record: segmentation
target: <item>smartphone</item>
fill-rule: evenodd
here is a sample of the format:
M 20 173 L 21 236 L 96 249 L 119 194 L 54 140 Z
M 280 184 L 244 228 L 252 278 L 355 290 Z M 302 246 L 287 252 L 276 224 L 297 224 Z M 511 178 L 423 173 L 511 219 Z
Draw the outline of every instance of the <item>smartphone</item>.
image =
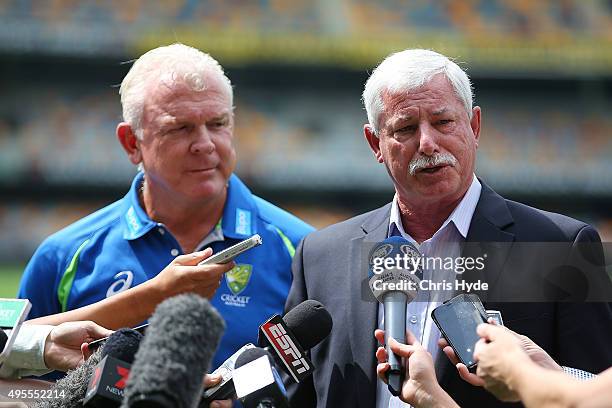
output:
M 489 319 L 493 319 L 493 320 L 496 324 L 500 326 L 504 326 L 503 320 L 502 317 L 501 312 L 496 310 L 486 310 L 487 317 L 487 321 L 489 321 Z
M 244 252 L 254 247 L 258 246 L 262 244 L 262 239 L 259 234 L 256 234 L 251 237 L 232 246 L 218 253 L 214 254 L 208 258 L 199 263 L 199 265 L 214 264 L 225 264 L 231 261 L 239 255 Z
M 236 398 L 234 385 L 233 382 L 233 372 L 236 360 L 247 349 L 255 348 L 254 344 L 248 343 L 238 350 L 210 375 L 216 375 L 218 374 L 222 376 L 221 382 L 215 386 L 205 389 L 202 395 L 202 402 L 199 407 L 209 406 L 207 405 L 214 400 L 232 399 Z
M 104 342 L 109 338 L 107 337 L 103 337 L 105 338 L 98 339 L 88 343 L 88 347 L 92 352 L 98 348 L 100 346 L 104 344 Z M 134 328 L 132 329 L 144 335 L 148 326 L 149 326 L 149 322 L 145 324 L 141 325 Z
M 431 314 L 433 320 L 446 340 L 453 349 L 458 359 L 470 369 L 476 366 L 473 356 L 475 345 L 479 339 L 476 329 L 479 324 L 487 322 L 487 315 L 483 305 L 478 296 L 474 294 L 461 294 L 449 300 L 448 300 L 433 310 Z
M 26 299 L 6 299 L 2 298 L 0 301 L 0 330 L 6 331 L 6 339 L 3 346 L 0 350 L 0 364 L 5 361 L 8 356 L 19 331 L 31 308 L 31 303 Z

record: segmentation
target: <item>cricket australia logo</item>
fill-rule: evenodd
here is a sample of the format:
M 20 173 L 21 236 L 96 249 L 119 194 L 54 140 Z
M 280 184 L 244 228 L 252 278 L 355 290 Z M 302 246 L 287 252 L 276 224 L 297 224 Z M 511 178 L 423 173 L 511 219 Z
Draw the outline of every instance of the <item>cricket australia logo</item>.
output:
M 244 264 L 237 264 L 233 269 L 226 273 L 227 286 L 231 290 L 234 295 L 240 294 L 246 287 L 250 279 L 252 271 L 252 265 Z
M 252 273 L 252 265 L 246 264 L 237 264 L 234 268 L 225 274 L 227 286 L 230 290 L 232 294 L 223 294 L 220 299 L 227 305 L 242 307 L 247 307 L 251 296 L 239 296 L 247 286 L 250 280 Z

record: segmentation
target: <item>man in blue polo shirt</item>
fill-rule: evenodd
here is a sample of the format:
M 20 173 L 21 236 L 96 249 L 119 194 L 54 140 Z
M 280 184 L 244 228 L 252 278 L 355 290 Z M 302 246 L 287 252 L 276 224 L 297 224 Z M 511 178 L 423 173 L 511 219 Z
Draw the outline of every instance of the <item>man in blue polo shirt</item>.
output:
M 137 60 L 123 81 L 120 90 L 124 121 L 117 126 L 117 136 L 132 163 L 141 169 L 124 198 L 80 220 L 46 239 L 29 262 L 20 286 L 19 297 L 30 299 L 33 305 L 30 315 L 39 323 L 56 324 L 72 320 L 93 320 L 108 328 L 136 325 L 149 317 L 157 304 L 166 298 L 184 292 L 195 292 L 209 298 L 226 320 L 227 328 L 213 363 L 215 368 L 245 343 L 256 341 L 258 325 L 273 314 L 282 312 L 292 280 L 290 265 L 296 244 L 313 228 L 297 218 L 252 194 L 233 172 L 237 160 L 233 144 L 233 96 L 231 84 L 216 60 L 198 50 L 179 43 L 151 50 Z M 238 256 L 233 264 L 198 266 L 203 259 L 257 233 L 263 238 L 263 244 Z

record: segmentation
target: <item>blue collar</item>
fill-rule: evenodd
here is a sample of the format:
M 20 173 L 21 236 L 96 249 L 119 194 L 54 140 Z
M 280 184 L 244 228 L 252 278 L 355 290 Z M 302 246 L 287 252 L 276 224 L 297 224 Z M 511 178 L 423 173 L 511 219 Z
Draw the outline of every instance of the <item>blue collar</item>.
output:
M 224 236 L 240 240 L 248 238 L 257 232 L 257 225 L 258 211 L 252 193 L 246 186 L 236 175 L 232 174 L 229 180 L 228 187 L 228 191 L 222 219 L 222 228 Z
M 150 219 L 141 206 L 139 200 L 139 196 L 138 192 L 141 187 L 144 180 L 144 174 L 140 171 L 132 181 L 131 187 L 124 199 L 124 209 L 122 217 L 122 222 L 124 226 L 123 238 L 127 240 L 134 240 L 141 237 L 157 225 L 154 221 Z
M 251 192 L 237 176 L 232 174 L 228 183 L 228 192 L 222 218 L 222 230 L 224 236 L 236 239 L 245 239 L 257 233 L 257 207 Z M 123 237 L 127 240 L 134 240 L 141 237 L 159 224 L 150 219 L 140 204 L 138 191 L 141 187 L 144 179 L 144 174 L 140 172 L 135 176 L 130 189 L 123 200 L 124 204 L 123 216 L 121 221 L 124 227 Z

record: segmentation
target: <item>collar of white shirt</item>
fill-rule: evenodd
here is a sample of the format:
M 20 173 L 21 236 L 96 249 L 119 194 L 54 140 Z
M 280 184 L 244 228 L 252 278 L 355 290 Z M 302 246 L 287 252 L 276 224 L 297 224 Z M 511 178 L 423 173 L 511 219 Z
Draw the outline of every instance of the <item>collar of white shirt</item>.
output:
M 414 244 L 426 256 L 440 255 L 439 250 L 448 255 L 453 254 L 458 257 L 459 253 L 458 241 L 466 239 L 470 224 L 481 193 L 481 185 L 474 174 L 473 180 L 468 190 L 458 205 L 434 235 L 420 245 L 404 230 L 401 218 L 396 194 L 393 200 L 390 217 L 388 237 L 400 235 Z M 429 317 L 430 310 L 439 304 L 439 302 L 431 302 L 410 303 L 407 309 L 407 315 L 420 316 L 421 320 L 417 334 L 426 348 L 431 352 L 434 359 L 438 352 L 437 343 L 439 333 Z M 380 380 L 377 384 L 377 408 L 399 408 L 410 407 L 402 402 L 397 397 L 393 397 Z M 379 308 L 378 321 L 380 328 L 383 324 L 384 309 Z M 432 279 L 431 270 L 427 278 Z
M 469 188 L 457 207 L 452 212 L 439 229 L 438 232 L 444 230 L 447 225 L 452 222 L 464 239 L 466 238 L 473 215 L 481 193 L 481 184 L 474 174 L 473 180 Z M 393 198 L 391 210 L 388 236 L 398 235 L 394 232 L 399 232 L 400 235 L 411 242 L 416 243 L 414 239 L 409 234 L 405 232 L 401 219 L 397 194 Z

